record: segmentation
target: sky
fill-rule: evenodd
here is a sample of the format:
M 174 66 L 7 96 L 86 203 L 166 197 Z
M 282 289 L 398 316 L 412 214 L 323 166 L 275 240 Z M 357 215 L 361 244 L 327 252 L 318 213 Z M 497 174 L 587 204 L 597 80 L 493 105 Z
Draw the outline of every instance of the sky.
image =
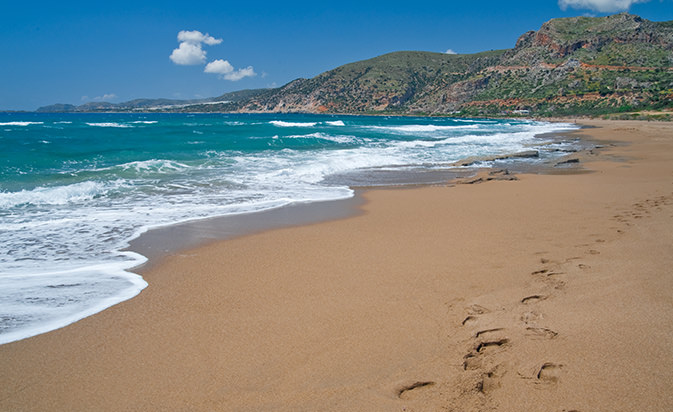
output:
M 399 50 L 469 53 L 514 47 L 518 37 L 526 31 L 535 30 L 552 17 L 598 16 L 627 11 L 653 21 L 673 20 L 673 0 L 585 0 L 363 1 L 199 1 L 152 0 L 148 1 L 31 1 L 14 2 L 7 0 L 0 5 L 0 110 L 34 110 L 41 106 L 57 103 L 78 104 L 101 101 L 120 102 L 141 98 L 195 99 L 218 96 L 226 92 L 252 88 L 277 87 L 297 78 L 309 78 L 341 65 Z

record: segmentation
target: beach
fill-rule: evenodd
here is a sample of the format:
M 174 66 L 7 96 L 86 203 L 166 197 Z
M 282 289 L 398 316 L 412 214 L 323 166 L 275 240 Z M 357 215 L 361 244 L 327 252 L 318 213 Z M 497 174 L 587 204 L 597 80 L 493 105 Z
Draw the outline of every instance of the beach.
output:
M 573 155 L 582 169 L 558 167 L 546 174 L 517 174 L 517 180 L 468 179 L 440 185 L 360 191 L 364 204 L 350 217 L 259 232 L 176 252 L 140 269 L 149 286 L 136 297 L 66 327 L 0 347 L 0 410 L 199 410 L 254 411 L 266 410 L 515 411 L 664 411 L 673 409 L 673 294 L 673 123 L 579 120 L 586 128 L 574 133 L 601 142 L 601 148 Z

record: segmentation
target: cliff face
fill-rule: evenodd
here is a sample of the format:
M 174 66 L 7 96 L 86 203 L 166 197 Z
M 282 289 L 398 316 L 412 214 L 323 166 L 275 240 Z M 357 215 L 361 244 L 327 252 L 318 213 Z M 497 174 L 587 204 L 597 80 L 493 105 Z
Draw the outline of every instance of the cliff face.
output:
M 238 111 L 366 113 L 445 114 L 458 112 L 470 115 L 502 114 L 521 109 L 548 115 L 593 112 L 611 112 L 636 108 L 657 108 L 673 106 L 673 22 L 653 22 L 625 13 L 600 18 L 583 17 L 556 19 L 544 23 L 538 31 L 531 31 L 521 35 L 513 49 L 468 55 L 450 55 L 422 52 L 398 52 L 342 66 L 311 79 L 301 79 L 241 104 Z
M 582 17 L 557 19 L 544 23 L 538 31 L 527 32 L 519 38 L 514 49 L 507 53 L 505 57 L 509 63 L 523 63 L 532 64 L 540 62 L 557 63 L 562 59 L 572 56 L 586 63 L 597 61 L 601 64 L 623 66 L 650 66 L 661 67 L 673 65 L 672 55 L 673 35 L 670 22 L 659 23 L 646 20 L 634 15 L 623 13 L 616 15 L 599 18 Z

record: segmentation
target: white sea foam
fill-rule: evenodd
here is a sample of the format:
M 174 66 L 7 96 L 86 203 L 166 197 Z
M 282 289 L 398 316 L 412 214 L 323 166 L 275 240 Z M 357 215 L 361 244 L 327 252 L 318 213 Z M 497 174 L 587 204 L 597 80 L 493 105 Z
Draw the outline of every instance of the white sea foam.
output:
M 37 187 L 31 190 L 23 190 L 16 192 L 0 192 L 0 208 L 7 209 L 22 205 L 65 205 L 71 203 L 84 202 L 118 187 L 124 183 L 120 180 L 115 182 L 102 183 L 93 181 L 87 181 L 64 186 L 48 187 Z
M 343 121 L 339 120 L 335 121 L 325 121 L 325 124 L 333 126 L 345 126 L 345 124 Z
M 10 122 L 0 122 L 0 126 L 25 126 L 36 125 L 40 125 L 44 124 L 44 122 L 40 122 L 22 121 L 14 121 Z
M 479 125 L 435 125 L 429 124 L 427 125 L 411 125 L 389 126 L 368 126 L 370 129 L 393 132 L 400 133 L 418 133 L 416 132 L 426 133 L 442 131 L 454 131 L 464 129 L 476 129 L 480 127 Z
M 149 171 L 158 172 L 173 172 L 189 168 L 189 166 L 180 162 L 162 159 L 149 159 L 151 160 L 140 161 L 136 161 L 120 165 L 118 166 L 125 170 L 133 169 L 138 172 L 145 172 Z
M 126 271 L 144 260 L 140 256 L 122 251 L 131 239 L 151 228 L 213 216 L 247 213 L 279 207 L 296 202 L 311 202 L 351 197 L 353 193 L 349 187 L 325 184 L 324 178 L 331 175 L 375 168 L 390 170 L 420 167 L 430 168 L 469 156 L 518 151 L 539 140 L 535 135 L 574 126 L 531 122 L 513 122 L 509 127 L 497 122 L 473 124 L 478 128 L 458 128 L 454 125 L 420 125 L 423 130 L 410 132 L 400 126 L 390 126 L 387 133 L 359 135 L 335 135 L 325 132 L 327 121 L 311 122 L 318 128 L 287 136 L 280 136 L 275 139 L 315 139 L 351 144 L 335 151 L 334 145 L 311 145 L 312 149 L 298 150 L 296 141 L 281 150 L 264 150 L 253 152 L 222 150 L 204 147 L 197 157 L 179 161 L 162 158 L 138 161 L 84 170 L 82 175 L 93 176 L 87 181 L 13 192 L 0 192 L 0 210 L 10 211 L 0 217 L 0 264 L 4 268 L 0 277 L 0 318 L 5 326 L 0 325 L 0 344 L 50 330 L 82 318 L 135 295 L 145 286 L 144 280 Z M 187 143 L 193 128 L 184 126 Z M 308 126 L 306 122 L 289 122 L 283 124 Z
M 120 128 L 129 128 L 133 127 L 133 126 L 126 124 L 119 123 L 113 122 L 102 122 L 98 123 L 86 123 L 87 125 L 95 127 L 101 127 Z
M 135 296 L 148 285 L 141 276 L 126 271 L 131 267 L 143 263 L 147 259 L 137 254 L 127 251 L 126 256 L 132 258 L 131 262 L 103 264 L 84 268 L 58 272 L 43 272 L 29 277 L 18 275 L 0 275 L 0 290 L 4 291 L 0 297 L 0 318 L 5 320 L 0 331 L 0 344 L 19 340 L 63 327 Z M 30 299 L 24 299 L 26 291 L 30 291 Z
M 309 139 L 317 139 L 329 141 L 342 144 L 353 143 L 359 140 L 357 137 L 348 135 L 331 135 L 326 133 L 318 132 L 302 135 L 294 135 L 284 136 L 284 138 Z
M 271 124 L 278 127 L 313 127 L 317 125 L 317 122 L 293 122 L 279 121 L 276 120 L 268 122 Z
M 156 124 L 159 122 L 157 121 L 133 121 L 132 124 Z
M 498 123 L 498 122 L 494 120 L 476 119 L 451 119 L 456 122 L 470 123 L 489 124 L 493 124 Z

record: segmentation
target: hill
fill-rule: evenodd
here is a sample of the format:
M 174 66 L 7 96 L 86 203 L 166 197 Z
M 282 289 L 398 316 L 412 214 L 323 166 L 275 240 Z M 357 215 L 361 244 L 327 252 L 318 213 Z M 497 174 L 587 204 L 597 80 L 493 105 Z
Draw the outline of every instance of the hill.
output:
M 214 111 L 208 106 L 215 106 L 220 111 L 227 108 L 236 109 L 236 104 L 242 101 L 248 100 L 267 90 L 268 89 L 256 89 L 254 90 L 243 90 L 226 93 L 218 97 L 205 99 L 193 100 L 151 99 L 137 99 L 120 103 L 98 102 L 90 102 L 77 106 L 69 104 L 55 104 L 38 108 L 36 112 L 66 113 L 71 112 L 172 112 L 189 111 L 193 112 L 204 111 Z
M 342 66 L 311 79 L 299 79 L 269 93 L 260 95 L 241 105 L 240 111 L 286 111 L 356 113 L 382 113 L 492 115 L 518 113 L 534 113 L 540 115 L 593 114 L 669 107 L 673 106 L 673 22 L 652 22 L 633 15 L 623 13 L 600 18 L 582 17 L 549 20 L 537 31 L 530 31 L 521 36 L 513 49 L 466 55 L 451 55 L 423 52 L 397 52 Z
M 106 103 L 89 104 L 74 108 L 63 105 L 52 106 L 61 110 L 68 108 L 77 111 L 102 110 L 212 112 L 298 112 L 321 113 L 450 115 L 482 116 L 528 114 L 547 116 L 612 113 L 673 108 L 673 22 L 652 22 L 627 13 L 603 17 L 582 17 L 554 19 L 544 23 L 539 30 L 523 33 L 512 49 L 460 55 L 415 51 L 396 52 L 341 66 L 310 79 L 297 79 L 279 88 L 239 91 L 208 100 L 160 104 L 154 99 L 150 105 L 143 100 L 113 105 Z

